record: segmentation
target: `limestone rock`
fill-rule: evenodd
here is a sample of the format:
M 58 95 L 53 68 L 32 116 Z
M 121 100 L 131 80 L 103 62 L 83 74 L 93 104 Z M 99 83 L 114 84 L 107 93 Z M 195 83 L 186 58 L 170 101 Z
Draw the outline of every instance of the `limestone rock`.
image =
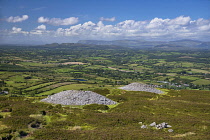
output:
M 144 124 L 141 122 L 137 123 L 140 124 Z
M 167 128 L 173 127 L 170 125 L 166 125 L 166 129 Z
M 147 125 L 142 125 L 141 127 L 142 129 L 146 129 L 147 127 Z
M 156 122 L 154 122 L 150 124 L 151 125 L 149 126 L 156 127 Z
M 154 127 L 158 129 L 162 129 L 167 128 L 173 127 L 172 126 L 165 122 L 158 124 L 155 123 L 157 122 L 154 122 L 152 123 L 148 126 L 153 127 Z M 147 128 L 147 125 L 142 125 L 141 128 Z M 173 132 L 173 130 L 171 129 L 169 129 L 168 132 Z M 139 124 L 142 124 L 142 122 L 139 122 Z
M 159 129 L 168 128 L 166 127 L 168 124 L 164 122 L 162 123 L 157 125 L 156 127 Z
M 169 129 L 168 132 L 173 132 L 173 129 Z

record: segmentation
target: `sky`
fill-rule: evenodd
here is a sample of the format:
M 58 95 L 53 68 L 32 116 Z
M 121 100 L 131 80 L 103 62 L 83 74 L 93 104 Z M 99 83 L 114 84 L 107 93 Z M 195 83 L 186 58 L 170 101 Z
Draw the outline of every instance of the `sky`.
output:
M 123 39 L 131 40 L 168 41 L 185 39 L 189 39 L 205 41 L 210 41 L 210 0 L 0 0 L 0 44 L 35 44 L 58 43 L 75 43 L 80 40 L 125 40 Z

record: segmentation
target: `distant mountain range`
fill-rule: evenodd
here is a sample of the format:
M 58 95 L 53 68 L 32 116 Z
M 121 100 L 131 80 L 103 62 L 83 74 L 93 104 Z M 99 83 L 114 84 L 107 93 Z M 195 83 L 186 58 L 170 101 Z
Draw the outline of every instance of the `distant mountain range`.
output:
M 127 49 L 131 48 L 142 49 L 146 49 L 165 50 L 182 50 L 201 49 L 205 50 L 208 49 L 209 51 L 210 47 L 210 42 L 206 42 L 194 40 L 184 39 L 185 40 L 169 41 L 155 41 L 135 40 L 115 40 L 111 41 L 97 40 L 81 40 L 76 43 L 60 43 L 62 44 L 56 43 L 41 45 L 28 45 L 8 44 L 0 45 L 0 47 L 41 47 L 58 48 L 56 47 L 62 48 L 81 49 Z
M 75 50 L 76 49 L 80 50 L 81 49 L 100 49 L 104 50 L 109 49 L 126 49 L 126 47 L 114 45 L 103 45 L 89 44 L 73 43 L 63 43 L 59 44 L 57 43 L 53 43 L 51 44 L 39 45 L 39 47 L 43 47 L 56 48 L 70 48 Z
M 97 45 L 113 45 L 126 47 L 135 48 L 147 48 L 164 49 L 179 49 L 177 48 L 182 49 L 190 48 L 195 49 L 210 49 L 210 42 L 204 42 L 195 40 L 183 39 L 185 40 L 169 41 L 154 41 L 136 40 L 115 40 L 111 41 L 97 40 L 81 40 L 77 42 L 80 44 Z

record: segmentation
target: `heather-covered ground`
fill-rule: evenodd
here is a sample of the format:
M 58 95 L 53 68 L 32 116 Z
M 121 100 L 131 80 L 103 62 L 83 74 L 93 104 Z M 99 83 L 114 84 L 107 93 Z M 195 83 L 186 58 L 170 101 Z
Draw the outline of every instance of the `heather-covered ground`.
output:
M 42 140 L 44 139 L 48 140 L 59 139 L 63 140 L 67 139 L 84 140 L 102 139 L 106 140 L 117 139 L 150 139 L 209 139 L 210 124 L 209 120 L 210 116 L 210 106 L 209 102 L 210 98 L 210 91 L 183 90 L 179 91 L 171 90 L 167 90 L 168 94 L 158 94 L 140 91 L 129 91 L 119 90 L 113 94 L 110 93 L 105 96 L 119 103 L 116 105 L 100 105 L 96 104 L 79 106 L 64 106 L 40 102 L 40 98 L 36 97 L 32 98 L 24 97 L 0 97 L 0 107 L 1 111 L 0 128 L 0 136 L 3 138 L 18 138 Z M 158 129 L 148 126 L 153 122 L 159 123 L 166 122 L 173 127 L 161 129 Z M 101 90 L 101 93 L 104 94 L 108 90 Z M 141 125 L 147 125 L 147 128 L 143 129 Z M 167 132 L 170 128 L 174 132 Z M 97 91 L 100 95 L 100 91 L 98 88 Z

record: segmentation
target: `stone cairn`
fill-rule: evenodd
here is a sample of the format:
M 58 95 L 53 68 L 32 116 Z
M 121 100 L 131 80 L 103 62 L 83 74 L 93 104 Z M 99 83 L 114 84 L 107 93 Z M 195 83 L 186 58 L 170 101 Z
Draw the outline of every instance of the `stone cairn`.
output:
M 161 94 L 164 92 L 153 87 L 155 86 L 152 85 L 148 85 L 140 83 L 132 83 L 123 87 L 118 88 L 120 89 L 134 91 L 143 91 L 150 92 L 154 93 Z
M 151 123 L 149 126 L 151 127 L 155 127 L 157 129 L 161 129 L 168 128 L 172 127 L 172 126 L 165 122 L 159 124 L 155 124 L 157 123 L 155 122 Z M 144 129 L 148 128 L 148 126 L 146 125 L 141 125 L 141 128 Z M 173 129 L 168 129 L 168 132 L 173 132 Z M 138 124 L 142 124 L 142 122 L 141 122 Z
M 118 103 L 107 98 L 106 97 L 91 91 L 84 91 L 70 90 L 66 90 L 68 91 L 64 91 L 54 94 L 55 95 L 51 95 L 46 98 L 41 100 L 41 102 L 46 102 L 55 104 L 68 105 L 78 105 L 95 104 L 100 104 L 109 105 L 116 104 Z

